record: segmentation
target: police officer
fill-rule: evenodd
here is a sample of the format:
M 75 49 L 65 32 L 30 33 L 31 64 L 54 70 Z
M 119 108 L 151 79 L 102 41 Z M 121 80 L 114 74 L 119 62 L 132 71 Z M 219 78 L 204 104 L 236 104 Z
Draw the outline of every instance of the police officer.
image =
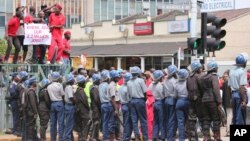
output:
M 144 141 L 148 140 L 148 127 L 147 122 L 146 107 L 145 103 L 146 99 L 146 94 L 147 88 L 145 83 L 143 79 L 139 77 L 141 73 L 141 71 L 139 67 L 135 66 L 131 68 L 132 79 L 128 81 L 127 86 L 128 92 L 131 97 L 132 97 L 131 102 L 131 115 L 133 126 L 134 132 L 136 137 L 136 141 L 140 140 L 140 134 L 138 126 L 138 120 L 140 120 L 141 128 L 143 136 L 142 134 L 142 136 Z
M 84 90 L 86 79 L 83 75 L 78 75 L 76 78 L 76 82 L 78 85 L 78 87 L 75 94 L 76 104 L 76 115 L 78 119 L 76 123 L 79 127 L 78 128 L 78 135 L 79 141 L 86 141 L 88 137 L 89 124 L 90 118 L 90 108 L 88 103 L 88 99 L 84 91 Z
M 132 123 L 130 111 L 130 102 L 131 98 L 127 91 L 127 83 L 132 77 L 131 73 L 127 73 L 129 72 L 125 73 L 124 78 L 124 84 L 120 87 L 118 92 L 118 96 L 122 105 L 122 109 L 123 123 L 123 128 L 124 126 L 123 133 L 123 141 L 130 141 L 130 139 L 132 132 Z
M 24 98 L 24 108 L 25 118 L 26 124 L 25 122 L 26 130 L 26 140 L 29 141 L 38 141 L 36 126 L 36 121 L 38 114 L 38 103 L 36 93 L 36 78 L 34 77 L 31 78 L 25 81 L 25 84 L 28 89 L 25 91 Z
M 167 139 L 170 141 L 174 140 L 176 134 L 177 128 L 177 121 L 175 109 L 176 101 L 175 91 L 175 87 L 177 80 L 177 74 L 176 76 L 177 71 L 177 67 L 175 65 L 171 65 L 167 67 L 168 72 L 168 76 L 164 83 L 165 102 L 165 108 L 167 117 L 166 118 L 166 125 Z
M 58 72 L 52 72 L 52 73 L 49 77 L 50 81 L 52 81 L 52 82 L 47 88 L 47 90 L 49 94 L 51 102 L 50 117 L 50 132 L 51 140 L 54 141 L 56 140 L 57 132 L 57 128 L 58 130 L 59 136 L 59 141 L 63 141 L 64 129 L 64 109 L 63 98 L 65 94 L 64 93 L 63 87 L 61 83 L 59 83 L 61 76 Z M 58 124 L 58 129 L 57 127 L 57 122 Z
M 65 96 L 65 119 L 65 139 L 66 141 L 70 141 L 72 140 L 71 136 L 72 137 L 74 125 L 74 116 L 75 112 L 74 105 L 75 102 L 74 97 L 73 87 L 72 85 L 74 84 L 75 80 L 74 81 L 74 77 L 71 73 L 67 75 L 66 74 L 66 79 Z
M 186 85 L 186 80 L 189 75 L 188 71 L 185 69 L 180 69 L 177 74 L 178 76 L 178 80 L 179 80 L 176 85 L 176 94 L 177 98 L 176 107 L 176 113 L 178 124 L 179 141 L 184 141 L 185 139 L 185 125 L 188 109 L 188 104 L 189 102 L 187 96 L 188 98 L 188 93 Z
M 110 135 L 113 134 L 114 134 L 114 124 L 108 124 L 113 122 L 110 121 L 115 120 L 111 118 L 114 113 L 113 114 L 113 109 L 112 105 L 110 101 L 111 101 L 110 97 L 106 94 L 108 94 L 109 81 L 110 77 L 109 75 L 109 71 L 105 70 L 104 69 L 101 73 L 101 77 L 102 81 L 100 85 L 99 86 L 99 92 L 101 104 L 102 122 L 102 127 L 103 141 L 106 141 L 110 139 Z
M 13 117 L 13 128 L 12 133 L 15 135 L 19 136 L 21 135 L 20 131 L 21 133 L 20 125 L 17 124 L 20 124 L 20 111 L 18 106 L 18 102 L 19 96 L 17 92 L 17 87 L 19 80 L 17 76 L 18 73 L 14 73 L 10 76 L 12 76 L 12 81 L 9 88 L 10 98 L 8 99 L 11 106 L 12 113 Z
M 18 80 L 19 78 L 19 83 L 17 85 L 17 92 L 19 97 L 18 100 L 18 104 L 20 115 L 20 123 L 18 123 L 18 128 L 20 128 L 22 132 L 22 136 L 25 136 L 26 138 L 25 131 L 26 133 L 25 129 L 26 131 L 25 127 L 24 112 L 22 103 L 22 99 L 24 92 L 26 88 L 25 89 L 24 83 L 28 78 L 28 73 L 25 71 L 20 71 L 17 76 Z
M 192 62 L 190 66 L 191 66 L 191 72 L 187 79 L 187 83 L 188 97 L 189 102 L 188 111 L 188 119 L 187 123 L 189 140 L 192 141 L 198 141 L 198 137 L 197 132 L 196 125 L 197 117 L 200 123 L 204 122 L 203 121 L 202 116 L 202 109 L 203 111 L 201 97 L 202 96 L 198 83 L 198 79 L 203 75 L 202 70 L 202 65 L 198 62 L 194 61 L 196 62 Z
M 40 140 L 42 141 L 46 141 L 46 132 L 48 125 L 48 124 L 50 117 L 50 109 L 51 103 L 49 95 L 47 90 L 47 86 L 51 83 L 50 82 L 49 80 L 45 78 L 45 79 L 42 80 L 39 84 L 40 88 L 39 95 L 39 102 L 38 109 L 40 121 Z
M 153 141 L 157 141 L 159 137 L 159 133 L 161 133 L 160 139 L 164 141 L 165 141 L 165 131 L 164 120 L 165 116 L 164 111 L 164 98 L 165 98 L 163 86 L 162 82 L 163 80 L 164 75 L 162 71 L 160 70 L 155 70 L 153 73 L 153 81 L 150 86 L 149 86 L 155 99 L 154 106 L 153 104 L 154 110 L 153 110 L 154 112 L 153 136 Z
M 244 53 L 240 53 L 242 54 L 237 55 L 235 61 L 236 59 L 236 68 L 235 68 L 231 70 L 230 71 L 228 83 L 231 89 L 232 93 L 232 103 L 233 115 L 232 124 L 235 125 L 244 125 L 246 120 L 246 108 L 247 98 L 246 93 L 247 79 L 247 74 L 245 70 L 248 59 L 248 54 Z
M 99 131 L 101 112 L 101 105 L 99 93 L 99 88 L 98 88 L 100 84 L 100 80 L 101 78 L 100 74 L 93 74 L 92 77 L 93 84 L 90 89 L 91 106 L 92 114 L 93 128 L 91 138 L 90 140 L 93 141 L 91 140 L 95 141 L 93 140 L 99 140 Z
M 111 80 L 109 84 L 108 91 L 108 96 L 110 97 L 110 101 L 112 105 L 113 109 L 113 113 L 110 118 L 110 122 L 113 124 L 114 124 L 115 131 L 114 135 L 112 132 L 110 135 L 110 140 L 114 140 L 116 138 L 118 139 L 120 135 L 119 134 L 120 130 L 119 129 L 120 126 L 118 125 L 120 124 L 119 121 L 119 109 L 118 105 L 119 103 L 119 99 L 115 99 L 118 98 L 117 95 L 117 88 L 116 84 L 119 80 L 120 76 L 117 70 L 113 70 L 111 71 L 110 72 L 110 76 Z
M 212 129 L 214 136 L 214 140 L 217 141 L 221 141 L 220 134 L 220 120 L 218 108 L 220 108 L 222 105 L 222 99 L 220 95 L 219 80 L 217 75 L 218 65 L 215 61 L 212 61 L 207 64 L 207 74 L 199 78 L 199 83 L 202 93 L 202 102 L 204 107 L 203 108 L 204 117 L 203 118 L 203 125 L 202 123 L 203 129 L 202 127 L 204 137 L 204 141 L 206 141 L 211 140 L 210 133 L 210 127 L 212 122 Z

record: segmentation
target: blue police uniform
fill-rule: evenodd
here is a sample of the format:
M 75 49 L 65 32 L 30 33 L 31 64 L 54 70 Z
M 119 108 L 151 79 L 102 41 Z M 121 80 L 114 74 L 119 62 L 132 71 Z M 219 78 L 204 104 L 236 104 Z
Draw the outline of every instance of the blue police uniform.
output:
M 242 100 L 240 92 L 240 86 L 243 85 L 247 85 L 247 75 L 245 71 L 244 72 L 244 68 L 240 67 L 236 67 L 235 69 L 230 70 L 229 78 L 228 83 L 231 88 L 232 92 L 232 101 L 233 115 L 232 124 L 235 125 L 244 125 L 245 123 L 244 111 L 242 111 L 242 109 L 241 104 Z
M 130 139 L 132 132 L 133 127 L 132 126 L 132 122 L 130 112 L 130 104 L 129 106 L 131 98 L 128 94 L 127 89 L 127 87 L 125 83 L 124 85 L 123 85 L 119 88 L 118 95 L 122 105 L 123 124 L 124 125 L 123 134 L 123 140 L 126 141 L 130 141 Z
M 17 83 L 13 81 L 10 86 L 9 88 L 10 98 L 10 102 L 12 110 L 13 118 L 13 131 L 12 129 L 13 134 L 18 135 L 20 134 L 20 120 L 19 116 L 20 118 L 20 112 L 18 104 L 18 99 L 19 97 L 17 91 Z
M 164 83 L 165 102 L 164 106 L 165 104 L 166 119 L 165 119 L 167 139 L 170 141 L 174 140 L 177 129 L 177 121 L 175 109 L 176 102 L 175 89 L 176 81 L 177 81 L 174 77 L 170 76 Z
M 164 140 L 165 138 L 165 130 L 164 121 L 165 117 L 164 110 L 164 97 L 165 99 L 163 85 L 161 82 L 155 82 L 157 83 L 152 83 L 149 88 L 150 88 L 155 99 L 154 108 L 154 116 L 153 133 L 153 139 L 158 139 L 159 135 L 160 132 L 161 134 L 161 139 Z
M 111 103 L 110 102 L 111 100 L 109 96 L 108 95 L 108 90 L 109 84 L 106 82 L 102 82 L 99 86 L 99 90 L 101 105 L 102 121 L 102 126 L 103 140 L 108 140 L 110 135 L 110 134 L 114 134 L 114 122 L 113 124 L 114 119 L 112 119 L 113 115 L 113 108 Z
M 187 97 L 188 95 L 188 93 L 186 85 L 186 81 L 184 80 L 180 81 L 178 81 L 176 85 L 176 92 L 177 98 L 176 109 L 176 113 L 178 124 L 179 141 L 184 141 L 185 139 L 185 124 L 187 116 L 188 110 L 188 106 L 189 102 Z
M 128 81 L 127 85 L 127 89 L 129 94 L 132 98 L 131 103 L 131 114 L 133 126 L 134 131 L 136 138 L 140 138 L 140 134 L 138 126 L 138 120 L 140 120 L 141 127 L 143 136 L 143 140 L 148 140 L 148 133 L 147 118 L 146 111 L 145 98 L 144 94 L 145 94 L 147 90 L 146 85 L 143 79 L 141 78 L 135 77 Z

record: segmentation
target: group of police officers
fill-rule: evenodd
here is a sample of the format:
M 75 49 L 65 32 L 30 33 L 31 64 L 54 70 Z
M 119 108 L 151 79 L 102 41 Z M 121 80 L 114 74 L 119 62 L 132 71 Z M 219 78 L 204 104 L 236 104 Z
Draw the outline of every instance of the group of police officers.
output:
M 58 133 L 60 141 L 67 141 L 74 140 L 73 131 L 77 132 L 79 141 L 91 140 L 96 141 L 100 140 L 99 135 L 100 129 L 102 133 L 102 140 L 109 141 L 118 140 L 129 141 L 133 131 L 136 141 L 142 140 L 146 141 L 149 140 L 146 108 L 145 102 L 147 101 L 146 92 L 150 90 L 155 98 L 154 106 L 153 141 L 162 140 L 174 141 L 177 137 L 177 128 L 178 130 L 178 140 L 183 141 L 187 138 L 191 141 L 198 141 L 197 128 L 196 122 L 199 122 L 203 136 L 203 141 L 208 141 L 212 140 L 210 133 L 210 127 L 213 132 L 213 140 L 217 141 L 221 141 L 220 128 L 223 109 L 221 105 L 222 99 L 220 95 L 219 80 L 217 75 L 218 65 L 215 61 L 208 62 L 205 72 L 200 62 L 192 62 L 190 65 L 190 70 L 182 69 L 178 70 L 175 65 L 171 65 L 163 71 L 161 70 L 155 70 L 152 75 L 153 81 L 147 88 L 144 80 L 141 76 L 142 73 L 139 67 L 135 66 L 130 68 L 130 72 L 118 70 L 103 70 L 100 72 L 90 72 L 88 75 L 85 69 L 80 69 L 76 72 L 68 73 L 64 78 L 57 72 L 52 72 L 47 79 L 43 79 L 39 84 L 39 95 L 36 94 L 37 88 L 36 77 L 29 78 L 29 74 L 25 70 L 12 74 L 12 81 L 9 88 L 10 98 L 9 100 L 12 107 L 13 117 L 13 134 L 22 136 L 22 140 L 33 141 L 38 140 L 36 122 L 38 115 L 40 120 L 40 140 L 45 141 L 47 128 L 50 120 L 50 136 L 52 141 L 55 141 Z M 229 86 L 231 87 L 232 95 L 233 117 L 232 124 L 245 124 L 245 119 L 244 112 L 247 100 L 246 93 L 247 77 L 244 69 L 246 65 L 248 58 L 247 54 L 243 53 L 236 56 L 236 67 L 230 71 Z M 117 82 L 122 79 L 124 83 L 120 87 Z M 118 130 L 122 126 L 124 130 Z

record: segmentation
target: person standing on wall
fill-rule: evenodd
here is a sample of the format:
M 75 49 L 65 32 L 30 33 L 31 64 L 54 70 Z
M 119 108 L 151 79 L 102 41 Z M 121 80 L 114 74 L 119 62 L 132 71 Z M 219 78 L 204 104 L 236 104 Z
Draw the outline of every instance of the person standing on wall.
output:
M 49 21 L 49 26 L 52 36 L 52 41 L 48 51 L 49 51 L 48 54 L 47 64 L 54 63 L 53 57 L 55 57 L 57 63 L 62 63 L 61 60 L 63 49 L 63 41 L 62 36 L 63 32 L 63 28 L 65 24 L 65 16 L 61 13 L 62 7 L 60 4 L 56 4 L 54 8 L 54 13 L 50 14 Z

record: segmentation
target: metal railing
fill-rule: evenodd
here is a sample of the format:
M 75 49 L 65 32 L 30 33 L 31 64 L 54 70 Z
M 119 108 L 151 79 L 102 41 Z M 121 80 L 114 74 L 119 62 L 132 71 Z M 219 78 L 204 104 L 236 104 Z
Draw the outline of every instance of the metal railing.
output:
M 5 99 L 5 98 L 7 94 L 7 88 L 9 87 L 11 80 L 10 74 L 14 72 L 18 72 L 23 70 L 29 72 L 27 73 L 31 76 L 36 76 L 38 82 L 42 80 L 44 78 L 48 78 L 48 76 L 51 72 L 56 71 L 60 72 L 63 75 L 65 75 L 69 73 L 70 71 L 70 67 L 66 67 L 65 65 L 56 65 L 48 64 L 50 65 L 32 64 L 0 64 L 0 131 L 2 131 L 5 129 L 13 128 L 12 127 L 12 116 L 11 111 Z

